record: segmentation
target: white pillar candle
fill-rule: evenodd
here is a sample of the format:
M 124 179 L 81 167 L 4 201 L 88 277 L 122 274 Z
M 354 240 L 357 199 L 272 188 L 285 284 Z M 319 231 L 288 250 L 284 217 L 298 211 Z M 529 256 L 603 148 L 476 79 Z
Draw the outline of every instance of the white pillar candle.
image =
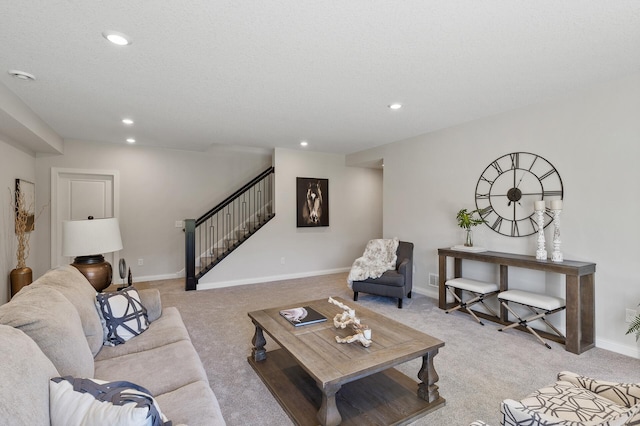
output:
M 534 207 L 535 211 L 540 211 L 545 210 L 545 201 L 541 200 L 539 201 L 535 201 L 534 203 Z
M 555 200 L 551 201 L 551 209 L 554 210 L 562 210 L 562 200 Z

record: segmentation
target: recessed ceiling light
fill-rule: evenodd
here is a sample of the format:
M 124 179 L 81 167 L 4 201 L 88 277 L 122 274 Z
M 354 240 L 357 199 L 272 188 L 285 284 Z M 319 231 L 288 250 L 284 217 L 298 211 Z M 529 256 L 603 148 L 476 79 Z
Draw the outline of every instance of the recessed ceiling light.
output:
M 308 146 L 308 142 L 306 141 L 302 141 L 301 140 L 300 145 L 304 147 Z
M 133 138 L 127 138 L 126 141 L 131 144 L 135 143 L 137 141 Z
M 36 79 L 35 76 L 29 73 L 23 71 L 17 70 L 9 70 L 8 73 L 13 77 L 18 79 L 30 81 L 34 81 Z
M 122 123 L 127 125 L 131 125 L 135 122 L 132 119 L 128 118 L 124 118 L 123 120 L 122 118 Z
M 131 44 L 130 37 L 122 33 L 114 31 L 106 31 L 102 33 L 102 34 L 107 40 L 116 45 L 123 46 Z
M 388 105 L 388 107 L 393 110 L 397 110 L 401 108 L 402 108 L 402 104 L 398 103 L 395 103 Z

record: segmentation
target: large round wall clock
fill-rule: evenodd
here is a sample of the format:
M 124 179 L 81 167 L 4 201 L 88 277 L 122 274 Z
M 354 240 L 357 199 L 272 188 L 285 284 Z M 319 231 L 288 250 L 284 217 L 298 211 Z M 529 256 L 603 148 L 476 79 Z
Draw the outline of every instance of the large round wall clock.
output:
M 479 178 L 475 191 L 476 206 L 486 225 L 502 235 L 516 237 L 532 235 L 538 231 L 535 214 L 534 201 L 559 199 L 563 199 L 563 185 L 559 173 L 551 163 L 539 155 L 525 152 L 513 152 L 505 155 L 497 159 L 487 166 Z M 546 226 L 551 222 L 550 210 L 546 209 Z

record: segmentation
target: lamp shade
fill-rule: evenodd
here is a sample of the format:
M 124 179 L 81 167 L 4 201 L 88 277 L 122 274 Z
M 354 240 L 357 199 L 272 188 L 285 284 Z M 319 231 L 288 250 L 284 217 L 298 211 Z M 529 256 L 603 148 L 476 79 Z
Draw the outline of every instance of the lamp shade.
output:
M 104 219 L 99 219 L 68 221 L 63 221 L 62 226 L 62 256 L 86 256 L 107 253 L 121 250 L 123 246 L 117 218 L 108 218 Z

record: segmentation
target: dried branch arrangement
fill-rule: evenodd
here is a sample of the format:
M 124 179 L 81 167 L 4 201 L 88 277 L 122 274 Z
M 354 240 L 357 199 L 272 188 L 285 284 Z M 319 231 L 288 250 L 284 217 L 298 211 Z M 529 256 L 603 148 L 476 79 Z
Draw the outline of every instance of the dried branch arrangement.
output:
M 28 206 L 25 198 L 20 191 L 16 191 L 16 195 L 12 205 L 16 213 L 15 226 L 15 230 L 18 242 L 17 251 L 16 249 L 17 264 L 16 269 L 25 268 L 26 266 L 26 260 L 30 253 L 30 247 L 29 243 L 30 235 L 33 225 L 46 206 L 44 206 L 37 215 L 28 213 L 35 211 L 35 207 L 31 201 Z M 9 188 L 10 196 L 12 192 Z

